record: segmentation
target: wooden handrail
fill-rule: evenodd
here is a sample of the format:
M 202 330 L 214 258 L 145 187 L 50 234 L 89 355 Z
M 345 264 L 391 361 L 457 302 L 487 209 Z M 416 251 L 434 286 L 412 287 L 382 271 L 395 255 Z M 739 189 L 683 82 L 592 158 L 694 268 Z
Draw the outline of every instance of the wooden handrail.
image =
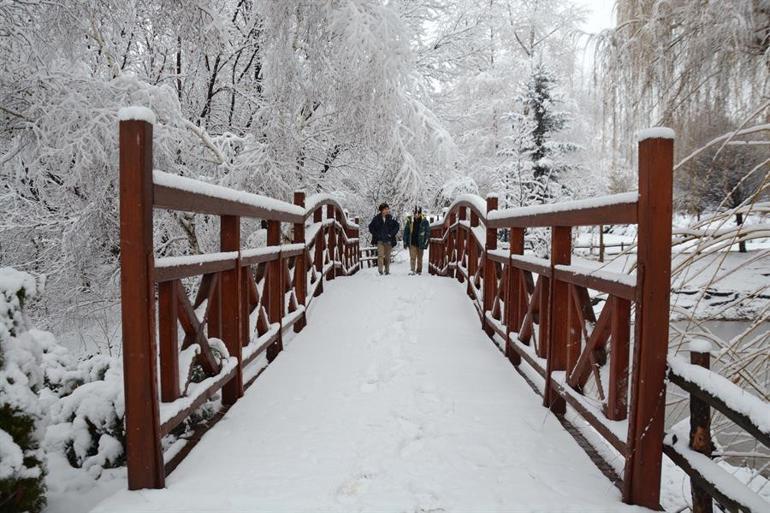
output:
M 144 120 L 121 120 L 120 125 L 120 179 L 121 303 L 123 335 L 126 449 L 129 489 L 164 487 L 166 474 L 182 459 L 174 456 L 164 468 L 160 440 L 217 392 L 226 408 L 244 395 L 244 368 L 264 352 L 269 364 L 283 349 L 283 338 L 288 330 L 300 331 L 306 324 L 306 311 L 312 299 L 323 292 L 323 281 L 355 273 L 360 267 L 358 225 L 349 221 L 340 202 L 330 196 L 314 197 L 306 209 L 304 192 L 296 192 L 291 203 L 153 170 L 152 145 L 152 125 Z M 155 258 L 153 243 L 153 209 L 166 209 L 220 216 L 220 252 L 190 256 Z M 241 246 L 241 217 L 261 219 L 267 223 L 267 247 L 246 249 Z M 194 350 L 207 378 L 187 391 L 182 390 L 188 369 L 180 369 L 180 323 L 183 330 L 182 351 Z M 180 280 L 202 276 L 194 300 L 190 300 Z M 293 244 L 281 244 L 281 223 L 292 224 Z M 305 225 L 310 218 L 315 227 L 311 240 L 305 240 Z M 257 320 L 254 334 L 250 331 L 253 320 Z

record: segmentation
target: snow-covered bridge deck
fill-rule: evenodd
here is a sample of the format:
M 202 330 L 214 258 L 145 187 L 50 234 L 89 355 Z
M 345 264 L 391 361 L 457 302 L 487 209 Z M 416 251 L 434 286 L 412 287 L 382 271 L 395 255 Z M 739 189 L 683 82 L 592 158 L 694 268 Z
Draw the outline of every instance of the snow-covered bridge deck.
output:
M 397 265 L 390 277 L 380 277 L 373 268 L 329 284 L 323 300 L 313 304 L 306 328 L 287 343 L 286 348 L 169 477 L 161 490 L 121 491 L 95 508 L 98 513 L 153 512 L 400 511 L 614 512 L 643 510 L 622 504 L 619 490 L 601 473 L 479 327 L 479 320 L 462 287 L 453 280 L 431 276 L 409 277 L 405 266 Z

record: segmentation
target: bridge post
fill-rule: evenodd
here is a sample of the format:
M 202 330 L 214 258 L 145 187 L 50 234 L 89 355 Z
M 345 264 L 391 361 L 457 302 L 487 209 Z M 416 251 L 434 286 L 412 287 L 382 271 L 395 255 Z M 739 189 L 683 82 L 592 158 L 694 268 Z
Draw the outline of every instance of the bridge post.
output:
M 570 334 L 569 318 L 570 294 L 569 284 L 555 279 L 555 265 L 570 264 L 571 260 L 571 226 L 552 226 L 551 259 L 550 264 L 551 272 L 548 315 L 546 319 L 540 321 L 548 324 L 546 384 L 544 395 L 544 403 L 555 413 L 563 414 L 566 410 L 565 400 L 553 390 L 551 376 L 554 371 L 566 370 L 567 366 L 567 353 Z
M 358 232 L 356 235 L 357 242 L 355 244 L 353 249 L 354 251 L 354 260 L 353 264 L 354 266 L 358 264 L 358 267 L 356 272 L 361 269 L 360 260 L 360 239 L 361 235 L 360 222 L 360 217 L 356 216 L 354 220 L 355 223 L 358 228 Z
M 446 227 L 447 234 L 446 238 L 447 252 L 443 261 L 442 262 L 442 267 L 447 267 L 451 259 L 452 263 L 456 263 L 456 249 L 457 245 L 455 228 L 453 228 L 457 221 L 457 212 L 450 212 L 448 220 L 449 220 L 447 228 Z M 456 268 L 446 271 L 449 276 L 454 277 L 456 272 Z
M 486 313 L 492 311 L 497 291 L 497 275 L 495 262 L 490 259 L 489 252 L 497 249 L 497 229 L 486 226 L 486 229 L 483 276 L 483 318 L 482 323 L 484 331 L 491 337 L 496 333 L 487 320 Z M 498 209 L 498 197 L 490 194 L 486 199 L 486 208 L 487 220 L 490 212 Z
M 518 353 L 511 347 L 510 332 L 519 332 L 525 313 L 521 310 L 526 308 L 527 303 L 523 288 L 524 284 L 521 279 L 521 273 L 509 260 L 507 267 L 505 299 L 505 322 L 507 329 L 506 350 L 506 354 L 511 361 L 515 364 L 521 363 Z M 511 255 L 522 255 L 524 251 L 524 228 L 511 227 L 509 235 L 509 249 Z
M 465 245 L 466 237 L 461 234 L 461 226 L 460 222 L 466 220 L 466 209 L 463 207 L 458 207 L 458 225 L 455 229 L 457 248 L 458 246 L 455 271 L 455 275 L 459 283 L 464 282 L 464 277 L 459 268 L 461 266 L 463 258 L 463 254 L 467 251 L 467 247 Z
M 337 269 L 336 271 L 335 251 L 337 247 L 336 236 L 336 224 L 330 224 L 328 230 L 328 243 L 327 247 L 329 252 L 330 261 L 332 265 L 327 275 L 327 280 L 332 280 L 336 277 Z M 327 209 L 326 216 L 327 220 L 331 219 L 336 221 L 335 209 L 334 205 L 327 205 Z
M 268 292 L 268 319 L 271 324 L 282 322 L 284 304 L 283 273 L 283 263 L 280 254 L 278 258 L 267 263 L 267 273 L 265 287 Z M 280 246 L 280 221 L 273 220 L 269 220 L 267 231 L 267 246 Z M 282 342 L 282 329 L 279 328 L 278 336 L 275 342 L 268 346 L 266 354 L 268 362 L 272 362 L 283 349 Z
M 626 460 L 623 487 L 623 498 L 625 502 L 659 510 L 662 449 L 664 430 L 666 361 L 668 346 L 671 262 L 673 157 L 674 151 L 673 135 L 658 133 L 653 137 L 640 140 L 638 147 L 639 198 L 638 209 L 637 289 L 634 344 Z
M 153 125 L 141 120 L 121 120 L 119 127 L 119 159 L 121 300 L 127 467 L 129 490 L 164 487 L 165 474 L 161 446 L 157 378 L 155 318 L 153 227 Z
M 241 338 L 242 326 L 240 317 L 242 312 L 241 299 L 240 256 L 236 261 L 236 268 L 221 272 L 220 300 L 221 308 L 221 328 L 222 339 L 226 346 L 230 355 L 236 357 L 238 361 L 235 377 L 222 388 L 222 403 L 228 405 L 233 404 L 238 398 L 242 397 L 244 392 L 242 374 L 242 350 L 243 342 Z M 220 251 L 225 252 L 240 251 L 240 217 L 230 215 L 220 216 Z
M 473 288 L 475 285 L 475 275 L 478 269 L 478 247 L 472 230 L 479 225 L 478 215 L 471 209 L 470 218 L 470 229 L 467 230 L 466 237 L 466 249 L 468 257 L 468 272 L 467 295 L 473 299 L 479 299 L 474 297 Z
M 306 268 L 308 259 L 307 250 L 304 250 L 301 256 L 295 258 L 294 279 L 295 296 L 298 304 L 304 306 L 306 305 L 307 286 L 307 272 Z M 298 243 L 305 244 L 305 226 L 304 221 L 293 225 L 293 243 Z M 304 209 L 306 196 L 304 191 L 295 191 L 293 197 L 293 203 L 298 206 Z M 303 313 L 302 318 L 298 320 L 294 325 L 294 332 L 300 332 L 306 325 L 306 313 Z
M 317 273 L 318 273 L 320 282 L 315 290 L 314 296 L 317 297 L 323 293 L 324 277 L 323 271 L 324 263 L 325 236 L 322 224 L 318 231 L 317 239 L 315 245 L 314 265 Z M 313 218 L 314 223 L 323 223 L 323 214 L 321 206 L 314 209 Z

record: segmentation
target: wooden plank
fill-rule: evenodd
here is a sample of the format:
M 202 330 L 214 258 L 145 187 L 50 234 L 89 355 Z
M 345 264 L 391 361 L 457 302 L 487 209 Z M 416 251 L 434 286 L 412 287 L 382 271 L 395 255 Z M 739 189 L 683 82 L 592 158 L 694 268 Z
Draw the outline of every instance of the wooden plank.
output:
M 582 312 L 578 307 L 574 297 L 576 294 L 574 285 L 567 284 L 568 292 L 568 311 L 566 327 L 568 331 L 566 349 L 566 366 L 565 368 L 568 376 L 576 364 L 581 351 L 581 344 L 585 323 Z
M 267 267 L 264 286 L 267 293 L 267 307 L 268 319 L 270 323 L 280 323 L 283 316 L 284 302 L 284 298 L 282 290 L 282 271 L 283 263 L 280 259 L 266 263 Z M 280 243 L 280 221 L 268 221 L 267 238 L 267 246 L 278 246 Z M 282 350 L 282 338 L 280 335 L 273 345 L 267 348 L 267 356 L 268 362 L 272 362 Z
M 269 347 L 275 343 L 280 335 L 280 330 L 276 330 L 276 332 L 264 340 L 259 347 L 255 350 L 251 351 L 248 357 L 244 359 L 243 366 L 246 367 L 252 362 Z
M 690 412 L 690 433 L 689 448 L 711 458 L 714 448 L 711 436 L 711 409 L 708 402 L 690 394 L 689 406 Z M 712 497 L 705 488 L 696 481 L 691 479 L 691 485 L 692 509 L 693 513 L 713 513 L 713 502 Z M 691 364 L 703 367 L 708 370 L 710 366 L 710 352 L 699 352 L 691 350 Z
M 637 267 L 638 295 L 636 303 L 636 319 L 629 419 L 628 452 L 625 465 L 623 497 L 625 502 L 654 509 L 659 507 L 663 438 L 664 434 L 666 361 L 668 345 L 671 266 L 673 154 L 673 139 L 651 138 L 639 142 L 639 194 Z
M 580 207 L 572 209 L 561 208 L 534 214 L 525 213 L 516 215 L 515 210 L 511 209 L 511 215 L 504 218 L 487 220 L 487 226 L 494 228 L 519 227 L 534 227 L 561 226 L 569 227 L 598 225 L 603 224 L 635 224 L 637 220 L 637 201 L 628 200 L 609 205 Z
M 629 374 L 628 370 L 630 339 L 630 326 L 631 304 L 628 300 L 612 296 L 608 299 L 612 302 L 612 311 L 610 325 L 610 332 L 611 348 L 610 353 L 609 384 L 607 406 L 605 413 L 610 420 L 622 420 L 627 417 L 628 405 L 628 388 Z
M 240 265 L 236 265 L 233 269 L 221 273 L 221 329 L 222 339 L 230 355 L 238 360 L 234 377 L 222 388 L 222 403 L 228 405 L 233 404 L 244 394 L 242 370 L 242 350 L 243 342 L 241 338 L 242 328 L 240 316 L 241 312 L 241 281 L 240 274 L 242 269 Z M 239 251 L 241 242 L 240 233 L 240 217 L 229 215 L 220 217 L 220 251 Z
M 591 373 L 592 367 L 596 362 L 596 352 L 605 345 L 610 335 L 610 324 L 612 308 L 612 304 L 609 303 L 605 305 L 583 350 L 574 369 L 569 375 L 567 380 L 569 385 L 579 391 L 584 387 Z
M 552 279 L 550 285 L 550 295 L 548 322 L 548 330 L 549 336 L 545 339 L 548 349 L 547 356 L 546 385 L 544 399 L 544 405 L 549 407 L 555 413 L 565 413 L 565 402 L 550 392 L 551 375 L 555 371 L 567 369 L 567 348 L 569 341 L 569 305 L 571 301 L 569 285 L 557 279 Z M 571 228 L 567 226 L 553 226 L 552 230 L 551 245 L 551 266 L 562 264 L 569 264 L 571 259 Z
M 199 321 L 188 299 L 180 281 L 176 281 L 177 293 L 176 294 L 179 319 L 186 333 L 186 336 L 182 346 L 183 349 L 194 343 L 199 345 L 200 351 L 199 358 L 204 371 L 209 375 L 213 375 L 218 373 L 220 369 L 218 362 L 213 356 L 210 349 L 207 338 L 204 332 L 204 327 Z M 212 289 L 212 293 L 219 288 Z
M 598 417 L 581 402 L 579 398 L 575 397 L 572 392 L 564 387 L 556 381 L 552 381 L 552 389 L 584 419 L 588 422 L 591 427 L 595 430 L 617 450 L 622 454 L 626 454 L 627 450 L 627 444 L 622 440 Z
M 247 253 L 241 257 L 240 261 L 242 266 L 248 266 L 260 264 L 274 261 L 280 259 L 280 252 L 263 253 L 251 254 Z
M 719 411 L 765 446 L 770 448 L 770 433 L 761 430 L 746 416 L 736 411 L 732 408 L 719 397 L 701 389 L 698 385 L 675 373 L 669 369 L 668 373 L 668 377 L 670 381 L 698 399 L 706 402 L 712 407 Z
M 523 313 L 525 306 L 521 287 L 523 287 L 522 274 L 520 270 L 512 265 L 510 261 L 505 265 L 508 270 L 507 277 L 505 303 L 506 307 L 505 310 L 506 324 L 510 330 L 518 330 L 523 319 Z M 509 237 L 509 247 L 510 255 L 522 254 L 524 249 L 524 230 L 515 228 L 510 230 Z
M 535 273 L 542 276 L 551 277 L 552 271 L 549 260 L 545 259 L 537 259 L 530 257 L 525 257 L 521 255 L 511 255 L 510 259 L 513 265 L 518 268 L 524 270 Z
M 163 488 L 165 478 L 160 441 L 161 437 L 157 383 L 157 349 L 155 335 L 155 319 L 153 231 L 153 198 L 152 181 L 153 159 L 153 126 L 145 121 L 131 120 L 119 123 L 119 159 L 121 302 L 125 408 L 128 489 Z
M 497 249 L 497 230 L 492 228 L 487 228 L 486 232 L 484 252 L 483 275 L 483 295 L 482 299 L 483 303 L 483 312 L 492 311 L 498 287 L 497 278 L 496 265 L 489 257 L 489 252 Z M 498 200 L 496 196 L 488 196 L 486 200 L 487 214 L 498 209 Z M 484 317 L 483 328 L 490 337 L 492 332 L 488 322 Z
M 663 448 L 663 452 L 695 482 L 701 488 L 729 511 L 734 512 L 742 512 L 757 513 L 748 506 L 743 504 L 724 494 L 698 471 L 692 467 L 687 459 L 679 453 L 676 447 L 669 444 L 664 444 Z M 720 468 L 714 463 L 715 470 L 724 471 Z
M 295 277 L 294 284 L 296 301 L 302 306 L 306 306 L 307 286 L 307 269 L 306 265 L 307 261 L 306 248 L 303 248 L 297 255 L 295 266 Z M 305 224 L 304 223 L 297 223 L 293 225 L 293 243 L 305 244 Z M 304 191 L 296 191 L 294 194 L 294 204 L 304 209 L 306 197 Z M 306 325 L 306 318 L 304 315 L 301 320 L 294 325 L 295 332 L 299 332 Z
M 176 400 L 180 395 L 180 389 L 179 362 L 177 296 L 177 286 L 175 282 L 165 282 L 160 284 L 158 288 L 159 350 L 161 394 L 161 401 L 168 402 Z
M 628 300 L 634 300 L 636 296 L 636 287 L 617 281 L 611 280 L 591 274 L 557 268 L 554 271 L 554 275 L 558 280 L 590 289 L 599 291 Z
M 329 261 L 333 263 L 335 261 L 337 244 L 336 237 L 336 228 L 333 224 L 327 227 L 327 245 Z M 326 273 L 326 280 L 333 280 L 336 278 L 337 274 L 336 266 L 332 265 Z M 334 206 L 332 205 L 327 206 L 326 219 L 333 219 L 335 215 Z
M 525 344 L 529 344 L 533 333 L 533 325 L 535 321 L 535 317 L 539 314 L 542 302 L 541 299 L 541 292 L 543 288 L 543 282 L 546 278 L 539 275 L 533 291 L 529 296 L 529 301 L 527 305 L 527 309 L 520 328 L 519 328 L 518 339 Z M 520 271 L 520 276 L 524 276 L 524 271 Z
M 264 219 L 269 219 L 293 223 L 304 222 L 304 215 L 283 212 L 221 197 L 215 197 L 156 184 L 154 184 L 154 207 L 158 209 L 165 209 L 221 216 L 226 215 Z
M 158 267 L 155 271 L 155 282 L 160 283 L 196 276 L 232 270 L 236 265 L 237 258 L 231 257 L 206 262 L 176 265 L 172 267 Z
M 161 427 L 161 433 L 163 437 L 170 433 L 170 432 L 193 412 L 201 406 L 224 386 L 228 382 L 233 379 L 237 371 L 235 367 L 226 373 L 220 373 L 212 384 L 204 391 L 195 397 L 195 399 L 186 407 L 177 412 L 175 415 L 163 423 Z

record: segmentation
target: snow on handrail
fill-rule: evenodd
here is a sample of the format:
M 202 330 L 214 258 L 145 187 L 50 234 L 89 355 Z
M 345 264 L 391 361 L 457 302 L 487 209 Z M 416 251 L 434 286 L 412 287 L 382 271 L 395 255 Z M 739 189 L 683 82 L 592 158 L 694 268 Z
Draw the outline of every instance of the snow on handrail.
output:
M 688 434 L 685 429 L 675 426 L 671 433 L 667 434 L 664 443 L 665 452 L 692 477 L 693 473 L 702 480 L 708 483 L 720 494 L 731 502 L 735 502 L 739 509 L 754 512 L 768 511 L 770 504 L 748 486 L 707 456 L 691 449 L 687 444 Z
M 448 208 L 447 212 L 451 211 L 457 207 L 465 205 L 470 206 L 477 214 L 482 222 L 486 219 L 486 201 L 478 195 L 472 194 L 463 194 L 454 199 Z M 431 228 L 436 228 L 441 227 L 448 218 L 448 215 L 445 218 L 438 220 L 431 224 Z
M 343 214 L 344 226 L 353 229 L 359 229 L 359 226 L 351 220 L 345 214 L 345 209 L 338 197 L 332 194 L 324 193 L 318 193 L 307 197 L 305 201 L 305 217 L 307 218 L 313 215 L 314 211 L 321 206 L 328 204 L 334 204 Z
M 181 191 L 231 203 L 249 209 L 253 209 L 261 215 L 280 214 L 294 218 L 304 217 L 306 210 L 290 203 L 265 196 L 237 190 L 169 173 L 159 170 L 153 170 L 153 181 L 156 186 L 164 187 L 169 189 Z
M 679 356 L 668 357 L 668 365 L 672 373 L 695 385 L 700 389 L 723 402 L 731 409 L 744 416 L 760 431 L 766 434 L 770 434 L 770 403 L 750 393 L 717 373 L 696 365 L 691 364 Z
M 489 213 L 488 220 L 495 225 L 504 225 L 509 222 L 526 218 L 534 218 L 554 214 L 563 214 L 600 209 L 608 207 L 629 206 L 636 206 L 639 197 L 637 192 L 629 192 L 592 198 L 555 203 L 497 210 Z M 605 224 L 614 224 L 609 219 Z M 595 224 L 602 224 L 600 221 Z
M 229 261 L 238 257 L 238 251 L 233 251 L 229 252 L 220 252 L 195 255 L 188 255 L 167 257 L 163 257 L 155 259 L 155 269 L 192 265 L 200 265 L 205 263 Z

